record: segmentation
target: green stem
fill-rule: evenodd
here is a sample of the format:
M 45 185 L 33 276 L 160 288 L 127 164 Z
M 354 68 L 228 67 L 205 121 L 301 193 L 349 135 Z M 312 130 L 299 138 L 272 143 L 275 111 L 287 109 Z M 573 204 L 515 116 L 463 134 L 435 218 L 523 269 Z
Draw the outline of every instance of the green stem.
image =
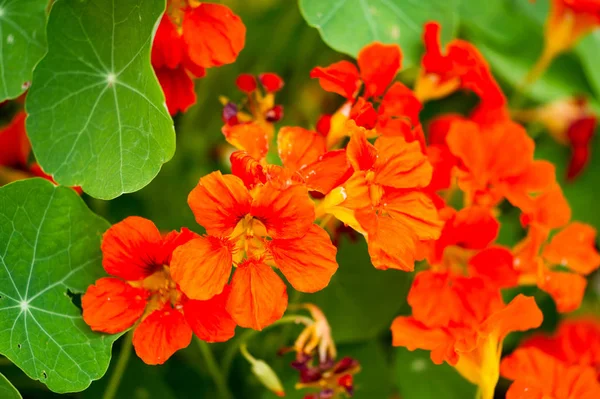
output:
M 125 370 L 133 348 L 132 342 L 133 328 L 124 336 L 118 361 L 114 371 L 111 376 L 107 387 L 103 395 L 103 399 L 113 399 L 116 394 L 121 380 Z
M 219 393 L 219 397 L 223 399 L 232 399 L 233 397 L 232 393 L 228 389 L 226 380 L 225 376 L 221 371 L 215 359 L 210 347 L 208 343 L 196 337 L 194 337 L 203 356 L 209 373 L 211 375 Z

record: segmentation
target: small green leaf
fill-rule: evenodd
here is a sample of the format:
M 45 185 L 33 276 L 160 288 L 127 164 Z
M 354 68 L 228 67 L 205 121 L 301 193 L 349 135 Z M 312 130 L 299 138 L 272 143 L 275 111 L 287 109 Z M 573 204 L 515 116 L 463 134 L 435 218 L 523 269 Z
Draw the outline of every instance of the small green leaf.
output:
M 331 326 L 334 339 L 339 343 L 344 343 L 362 341 L 374 338 L 383 332 L 388 331 L 394 317 L 401 311 L 412 280 L 412 273 L 394 270 L 381 271 L 374 268 L 371 263 L 365 241 L 360 235 L 355 243 L 343 238 L 338 248 L 338 261 L 340 266 L 327 288 L 315 294 L 305 295 L 301 301 L 314 303 L 323 310 Z
M 354 56 L 366 45 L 375 41 L 386 43 L 396 43 L 401 46 L 403 55 L 403 67 L 417 66 L 421 54 L 423 26 L 427 21 L 438 21 L 442 26 L 443 42 L 454 36 L 458 23 L 458 16 L 456 10 L 456 0 L 431 0 L 427 1 L 411 0 L 299 0 L 300 8 L 303 15 L 308 24 L 318 29 L 324 41 L 335 50 Z
M 417 350 L 413 352 L 407 350 L 406 348 L 401 347 L 396 349 L 396 362 L 395 373 L 396 381 L 400 394 L 403 399 L 456 399 L 475 398 L 476 387 L 461 376 L 457 371 L 447 364 L 437 365 L 432 362 L 428 351 Z
M 22 399 L 21 395 L 18 391 L 4 375 L 0 373 L 0 398 L 5 399 Z
M 45 33 L 46 15 L 45 11 L 49 0 L 0 0 L 0 102 L 17 97 L 23 93 L 29 86 L 32 76 L 33 68 L 46 52 L 46 38 Z
M 82 319 L 80 310 L 74 305 L 70 296 L 81 293 L 102 274 L 100 243 L 102 234 L 109 226 L 107 222 L 90 211 L 82 200 L 73 190 L 63 187 L 56 187 L 45 179 L 29 179 L 16 182 L 0 188 L 0 325 L 5 326 L 0 332 L 0 352 L 32 378 L 44 383 L 55 392 L 71 392 L 85 390 L 91 382 L 103 376 L 109 364 L 112 343 L 118 336 L 93 333 Z
M 174 156 L 175 138 L 173 124 L 166 108 L 164 96 L 150 63 L 150 51 L 155 28 L 165 6 L 164 0 L 94 0 L 84 1 L 58 0 L 51 9 L 48 25 L 48 53 L 35 70 L 26 105 L 28 113 L 27 128 L 36 158 L 46 173 L 52 174 L 56 181 L 67 186 L 80 186 L 89 194 L 98 198 L 111 199 L 123 193 L 136 191 L 150 182 L 160 170 L 161 165 Z

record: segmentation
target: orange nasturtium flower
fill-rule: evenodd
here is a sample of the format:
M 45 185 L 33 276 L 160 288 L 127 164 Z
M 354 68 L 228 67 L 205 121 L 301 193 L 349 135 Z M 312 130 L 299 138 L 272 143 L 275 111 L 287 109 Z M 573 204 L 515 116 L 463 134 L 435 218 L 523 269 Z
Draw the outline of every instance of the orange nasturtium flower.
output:
M 422 258 L 418 251 L 421 241 L 437 239 L 440 235 L 441 225 L 436 207 L 428 195 L 421 190 L 430 183 L 432 172 L 432 168 L 417 142 L 408 143 L 400 136 L 381 136 L 372 145 L 367 139 L 365 129 L 355 125 L 353 121 L 348 121 L 347 128 L 352 131 L 346 154 L 353 169 L 353 174 L 342 186 L 332 191 L 321 204 L 323 212 L 331 214 L 365 236 L 367 240 L 372 263 L 377 269 L 385 269 L 389 268 L 412 271 L 416 259 Z
M 227 303 L 227 309 L 238 325 L 259 330 L 278 320 L 287 308 L 287 290 L 285 284 L 272 268 L 277 267 L 295 289 L 304 292 L 315 292 L 326 287 L 337 269 L 336 250 L 326 232 L 314 223 L 315 217 L 314 206 L 304 185 L 287 181 L 270 181 L 249 190 L 239 177 L 214 172 L 202 178 L 189 195 L 188 202 L 199 224 L 206 228 L 207 236 L 195 238 L 175 251 L 172 264 L 172 276 L 187 296 L 193 299 L 206 300 L 221 293 L 227 286 L 233 268 L 235 268 L 231 282 L 231 291 Z
M 506 395 L 506 399 L 595 399 L 600 397 L 600 384 L 596 377 L 596 372 L 595 368 L 568 364 L 534 347 L 520 349 L 503 359 L 500 370 L 503 377 L 514 381 Z
M 169 265 L 174 249 L 198 236 L 187 229 L 162 236 L 154 224 L 149 220 L 139 217 L 129 217 L 110 228 L 104 235 L 102 245 L 104 270 L 113 277 L 101 278 L 88 288 L 82 299 L 83 319 L 93 330 L 108 333 L 118 333 L 134 326 L 133 343 L 137 354 L 146 364 L 162 364 L 175 352 L 189 345 L 193 333 L 201 339 L 210 342 L 226 341 L 234 335 L 235 323 L 225 308 L 230 291 L 229 286 L 218 295 L 204 300 L 194 300 L 187 297 L 172 279 Z
M 196 102 L 193 79 L 204 76 L 206 68 L 215 67 L 234 62 L 245 43 L 246 29 L 240 18 L 224 5 L 206 3 L 193 0 L 169 0 L 166 13 L 164 14 L 157 30 L 152 49 L 152 64 L 165 94 L 168 111 L 173 115 L 180 111 L 183 112 Z
M 452 365 L 467 379 L 480 387 L 481 397 L 485 399 L 492 399 L 499 376 L 499 366 L 503 340 L 507 334 L 513 331 L 522 331 L 537 327 L 541 324 L 543 316 L 532 297 L 518 296 L 508 304 L 504 304 L 499 290 L 489 285 L 486 280 L 476 277 L 469 277 L 449 272 L 425 271 L 417 274 L 408 296 L 408 302 L 412 309 L 412 316 L 399 316 L 393 322 L 391 328 L 394 346 L 404 346 L 410 350 L 421 349 L 430 350 L 433 363 L 440 364 L 445 361 Z

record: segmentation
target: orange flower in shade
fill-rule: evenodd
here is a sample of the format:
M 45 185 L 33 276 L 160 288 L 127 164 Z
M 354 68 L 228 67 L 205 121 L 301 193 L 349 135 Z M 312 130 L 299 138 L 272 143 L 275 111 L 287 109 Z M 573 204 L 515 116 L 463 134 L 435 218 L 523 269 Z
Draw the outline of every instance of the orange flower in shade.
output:
M 404 346 L 410 350 L 421 349 L 430 350 L 432 359 L 437 365 L 445 361 L 452 365 L 467 379 L 480 387 L 481 397 L 485 399 L 492 399 L 499 376 L 499 366 L 503 340 L 507 334 L 513 331 L 522 331 L 537 327 L 541 324 L 543 316 L 532 297 L 518 296 L 508 304 L 504 304 L 499 289 L 490 286 L 484 279 L 476 277 L 468 277 L 447 272 L 423 271 L 416 276 L 408 296 L 408 302 L 412 309 L 412 316 L 402 316 L 395 319 L 391 327 L 394 346 Z
M 542 335 L 535 335 L 525 340 L 520 346 L 523 348 L 536 348 L 570 366 L 582 366 L 589 367 L 596 370 L 598 379 L 600 381 L 600 319 L 596 316 L 578 316 L 578 317 L 561 321 L 556 332 L 552 336 Z
M 415 260 L 423 257 L 418 252 L 419 243 L 424 240 L 433 240 L 439 237 L 441 227 L 436 208 L 431 199 L 421 189 L 427 186 L 431 180 L 432 168 L 417 142 L 408 143 L 401 137 L 379 137 L 374 145 L 367 141 L 366 130 L 349 121 L 348 126 L 353 132 L 346 150 L 348 160 L 354 172 L 348 181 L 327 195 L 321 206 L 324 212 L 331 214 L 365 236 L 367 240 L 372 263 L 378 270 L 391 268 L 409 271 L 413 270 Z
M 134 326 L 133 343 L 137 354 L 146 364 L 162 364 L 178 350 L 187 347 L 191 340 L 193 333 L 201 339 L 210 342 L 226 341 L 234 335 L 235 324 L 225 307 L 231 290 L 228 285 L 219 295 L 203 300 L 189 299 L 172 279 L 170 265 L 173 250 L 198 236 L 186 229 L 163 236 L 151 221 L 138 217 L 130 217 L 112 226 L 104 235 L 102 245 L 104 270 L 113 277 L 101 278 L 88 288 L 82 299 L 83 319 L 93 330 L 108 333 L 118 333 Z
M 245 27 L 240 18 L 224 5 L 181 0 L 168 0 L 167 10 L 162 19 L 157 30 L 152 49 L 152 64 L 165 94 L 167 106 L 171 115 L 185 111 L 196 102 L 193 79 L 204 76 L 206 68 L 215 67 L 234 62 L 245 43 Z
M 189 196 L 188 201 L 198 223 L 205 228 L 208 236 L 195 238 L 175 251 L 172 264 L 172 276 L 187 296 L 193 299 L 205 300 L 221 293 L 227 285 L 233 268 L 235 268 L 231 282 L 231 292 L 226 307 L 238 325 L 259 330 L 279 319 L 287 308 L 287 292 L 285 284 L 272 268 L 277 267 L 295 289 L 304 292 L 315 292 L 326 287 L 337 269 L 336 250 L 326 232 L 313 223 L 315 217 L 314 206 L 304 185 L 269 182 L 249 190 L 237 176 L 214 172 L 202 178 Z
M 446 46 L 445 53 L 442 52 L 440 41 L 440 24 L 431 21 L 424 26 L 424 41 L 426 51 L 422 59 L 421 70 L 415 86 L 416 97 L 423 102 L 430 99 L 436 99 L 444 97 L 458 90 L 467 90 L 476 94 L 481 100 L 480 106 L 498 112 L 506 105 L 506 99 L 499 86 L 491 74 L 488 64 L 476 48 L 471 44 L 462 40 L 453 40 Z
M 509 120 L 484 127 L 474 122 L 466 120 L 456 120 L 452 124 L 446 140 L 450 152 L 459 159 L 458 185 L 465 192 L 466 202 L 489 206 L 495 206 L 504 198 L 508 199 L 512 204 L 522 209 L 530 207 L 533 200 L 532 195 L 550 189 L 555 183 L 555 168 L 549 161 L 538 161 L 533 159 L 535 145 L 523 127 Z
M 567 170 L 567 178 L 572 181 L 585 169 L 591 156 L 592 142 L 598 120 L 588 105 L 586 99 L 582 97 L 574 97 L 559 100 L 543 105 L 537 108 L 513 111 L 514 118 L 520 122 L 539 123 L 543 125 L 554 140 L 563 145 L 571 147 L 572 155 Z
M 514 268 L 519 274 L 519 283 L 537 285 L 552 296 L 559 312 L 567 312 L 575 310 L 580 306 L 587 283 L 585 277 L 600 267 L 600 255 L 595 247 L 596 231 L 593 227 L 579 222 L 572 222 L 552 237 L 549 242 L 545 243 L 550 231 L 536 224 L 531 224 L 527 237 L 514 248 Z
M 336 145 L 348 133 L 344 123 L 348 119 L 354 120 L 358 126 L 376 130 L 378 134 L 403 136 L 407 141 L 417 140 L 421 142 L 424 150 L 424 136 L 419 123 L 419 114 L 423 106 L 411 90 L 400 82 L 392 83 L 401 66 L 402 55 L 400 49 L 397 45 L 387 45 L 379 43 L 373 43 L 363 48 L 359 53 L 357 58 L 358 68 L 349 61 L 341 61 L 326 67 L 317 67 L 312 70 L 310 76 L 318 79 L 321 86 L 324 90 L 342 95 L 347 101 L 330 120 L 327 137 L 328 147 Z
M 506 395 L 506 399 L 595 399 L 600 397 L 600 384 L 596 378 L 596 371 L 590 367 L 576 366 L 570 365 L 536 348 L 531 347 L 517 350 L 503 359 L 500 370 L 503 377 L 514 381 Z

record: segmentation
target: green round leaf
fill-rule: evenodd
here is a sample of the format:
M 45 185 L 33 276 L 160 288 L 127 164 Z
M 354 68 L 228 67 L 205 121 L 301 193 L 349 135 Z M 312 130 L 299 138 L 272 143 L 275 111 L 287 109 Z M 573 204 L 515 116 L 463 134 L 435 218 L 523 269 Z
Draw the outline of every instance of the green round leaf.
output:
M 85 1 L 59 0 L 53 6 L 48 23 L 48 53 L 35 70 L 26 105 L 28 113 L 27 128 L 36 158 L 46 173 L 52 174 L 56 181 L 67 186 L 80 186 L 89 194 L 98 198 L 111 199 L 123 193 L 136 191 L 150 182 L 160 170 L 161 165 L 172 157 L 175 149 L 175 138 L 173 124 L 166 108 L 164 96 L 150 63 L 150 52 L 154 32 L 165 6 L 164 0 L 93 0 Z
M 456 399 L 475 398 L 476 387 L 465 379 L 452 367 L 446 363 L 439 365 L 434 364 L 431 360 L 428 351 L 417 350 L 412 352 L 402 347 L 396 348 L 396 362 L 395 373 L 396 381 L 400 394 L 403 399 Z
M 0 188 L 0 323 L 3 327 L 0 333 L 0 351 L 30 377 L 44 383 L 55 392 L 83 391 L 94 380 L 104 376 L 110 360 L 112 343 L 119 336 L 94 333 L 82 320 L 81 312 L 69 296 L 82 292 L 102 274 L 100 243 L 102 234 L 109 226 L 107 222 L 90 211 L 80 197 L 72 189 L 55 186 L 43 179 L 30 179 L 16 182 Z
M 343 238 L 338 248 L 338 255 L 337 259 L 340 266 L 327 288 L 317 293 L 303 296 L 302 302 L 313 302 L 322 309 L 329 321 L 334 339 L 339 343 L 356 342 L 374 338 L 383 332 L 388 331 L 394 317 L 398 315 L 405 303 L 405 299 L 411 284 L 413 273 L 394 270 L 381 271 L 372 267 L 365 239 L 359 236 L 357 242 L 351 242 Z
M 18 391 L 5 376 L 0 373 L 0 398 L 7 399 L 22 399 L 22 397 Z
M 42 57 L 46 50 L 45 26 L 46 22 L 46 8 L 49 0 L 0 0 L 0 102 L 17 97 L 27 89 L 31 80 L 33 68 Z
M 366 45 L 374 41 L 386 43 L 396 43 L 401 46 L 403 55 L 403 67 L 409 67 L 418 64 L 422 46 L 423 25 L 429 21 L 438 21 L 442 26 L 443 41 L 449 40 L 455 33 L 458 22 L 455 0 L 431 0 L 427 1 L 411 0 L 299 0 L 300 8 L 303 15 L 308 24 L 318 29 L 324 41 L 335 50 L 354 56 Z

